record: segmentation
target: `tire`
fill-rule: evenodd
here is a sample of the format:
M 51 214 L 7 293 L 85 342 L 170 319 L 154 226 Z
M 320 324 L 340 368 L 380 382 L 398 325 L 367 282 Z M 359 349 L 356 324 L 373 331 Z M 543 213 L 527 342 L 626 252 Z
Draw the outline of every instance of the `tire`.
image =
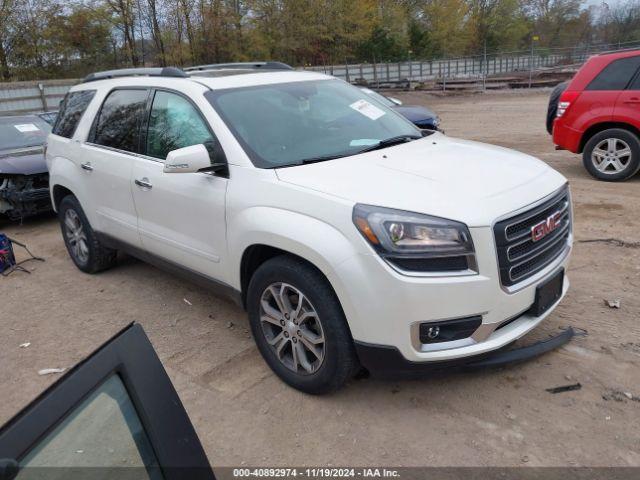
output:
M 359 367 L 352 339 L 343 311 L 330 284 L 316 269 L 300 259 L 284 255 L 270 259 L 260 266 L 252 277 L 248 287 L 247 304 L 252 333 L 261 354 L 272 370 L 286 383 L 292 387 L 309 394 L 325 394 L 339 389 L 356 373 Z M 276 298 L 279 293 L 282 303 L 289 302 L 281 309 Z M 294 366 L 294 348 L 299 361 Z M 317 353 L 312 354 L 309 346 Z M 315 317 L 308 312 L 316 312 Z M 300 312 L 296 318 L 295 310 Z
M 569 83 L 570 82 L 564 82 L 557 85 L 553 90 L 550 96 L 547 113 L 546 120 L 546 128 L 548 133 L 552 135 L 553 129 L 553 124 L 556 117 L 559 99 L 562 94 L 566 89 Z
M 631 178 L 640 168 L 640 141 L 636 135 L 625 129 L 614 128 L 602 131 L 592 136 L 585 145 L 583 153 L 583 163 L 587 171 L 595 178 L 606 181 L 621 181 Z
M 112 267 L 116 262 L 117 251 L 101 244 L 90 225 L 79 202 L 75 196 L 69 195 L 62 199 L 58 208 L 58 215 L 60 222 L 62 234 L 68 252 L 75 265 L 82 271 L 88 273 L 95 273 Z

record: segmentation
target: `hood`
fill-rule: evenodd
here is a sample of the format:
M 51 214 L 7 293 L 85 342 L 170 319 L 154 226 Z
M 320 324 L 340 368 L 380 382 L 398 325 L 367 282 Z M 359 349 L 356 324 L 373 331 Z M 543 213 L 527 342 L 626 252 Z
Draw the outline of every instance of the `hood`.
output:
M 421 122 L 427 120 L 431 120 L 436 118 L 436 114 L 431 110 L 425 107 L 419 106 L 406 106 L 394 106 L 393 108 L 399 113 L 412 122 Z
M 43 147 L 30 147 L 16 150 L 0 150 L 0 174 L 11 174 L 32 175 L 47 172 L 47 168 L 44 153 Z
M 538 159 L 509 149 L 446 137 L 438 132 L 425 138 L 389 148 L 320 163 L 276 169 L 279 180 L 355 202 L 417 212 L 464 222 L 470 227 L 491 225 L 498 217 L 533 203 L 560 188 L 567 181 L 563 176 Z

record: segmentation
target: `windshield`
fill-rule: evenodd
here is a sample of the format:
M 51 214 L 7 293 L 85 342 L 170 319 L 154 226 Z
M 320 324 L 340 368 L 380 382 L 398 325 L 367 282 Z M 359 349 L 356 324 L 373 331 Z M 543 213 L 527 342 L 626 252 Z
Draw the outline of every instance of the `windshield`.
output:
M 262 168 L 275 168 L 352 155 L 362 151 L 390 138 L 420 136 L 420 131 L 398 114 L 360 90 L 340 80 L 322 80 L 286 83 L 210 91 L 206 96 L 231 130 L 256 166 Z
M 371 97 L 377 100 L 384 105 L 391 107 L 392 107 L 396 105 L 390 100 L 384 96 L 378 93 L 373 90 L 366 88 L 361 88 L 361 90 Z
M 51 130 L 51 126 L 43 120 L 36 116 L 18 116 L 14 117 L 0 117 L 0 150 L 9 150 L 43 145 L 47 137 Z

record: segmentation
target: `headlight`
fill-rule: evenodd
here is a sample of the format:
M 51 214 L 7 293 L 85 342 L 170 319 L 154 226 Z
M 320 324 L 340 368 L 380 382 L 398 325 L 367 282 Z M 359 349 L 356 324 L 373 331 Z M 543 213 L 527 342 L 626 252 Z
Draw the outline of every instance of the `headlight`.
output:
M 477 271 L 473 243 L 467 226 L 458 222 L 416 213 L 358 204 L 354 207 L 353 216 L 354 223 L 362 235 L 382 257 L 398 269 L 414 273 L 427 272 L 462 272 Z

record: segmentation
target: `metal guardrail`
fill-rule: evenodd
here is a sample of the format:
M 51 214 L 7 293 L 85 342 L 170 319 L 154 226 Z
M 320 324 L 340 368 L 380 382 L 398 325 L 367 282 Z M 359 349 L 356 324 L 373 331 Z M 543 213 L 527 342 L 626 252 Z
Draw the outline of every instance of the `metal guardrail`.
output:
M 459 78 L 495 75 L 518 72 L 527 72 L 531 69 L 536 70 L 559 65 L 566 57 L 558 55 L 540 56 L 517 55 L 519 56 L 494 56 L 486 59 L 474 57 L 467 57 L 427 61 L 413 61 L 389 63 L 336 65 L 324 67 L 308 67 L 307 70 L 317 71 L 332 75 L 350 82 L 355 82 L 363 80 L 371 84 L 400 81 L 404 80 L 415 81 L 422 81 L 446 78 L 450 79 Z M 572 63 L 582 63 L 586 58 L 583 54 L 579 59 L 575 58 Z
M 616 44 L 604 44 L 581 47 L 550 49 L 533 49 L 525 51 L 504 52 L 471 56 L 436 59 L 426 61 L 422 60 L 387 63 L 362 63 L 307 67 L 306 69 L 332 75 L 352 83 L 362 82 L 373 86 L 403 82 L 420 82 L 438 80 L 446 90 L 446 80 L 470 78 L 481 81 L 491 76 L 520 73 L 533 74 L 550 68 L 584 63 L 592 54 L 640 48 L 640 41 Z
M 15 114 L 44 111 L 57 110 L 60 102 L 70 87 L 79 81 L 73 79 L 67 80 L 57 80 L 7 83 L 0 83 L 0 114 Z

